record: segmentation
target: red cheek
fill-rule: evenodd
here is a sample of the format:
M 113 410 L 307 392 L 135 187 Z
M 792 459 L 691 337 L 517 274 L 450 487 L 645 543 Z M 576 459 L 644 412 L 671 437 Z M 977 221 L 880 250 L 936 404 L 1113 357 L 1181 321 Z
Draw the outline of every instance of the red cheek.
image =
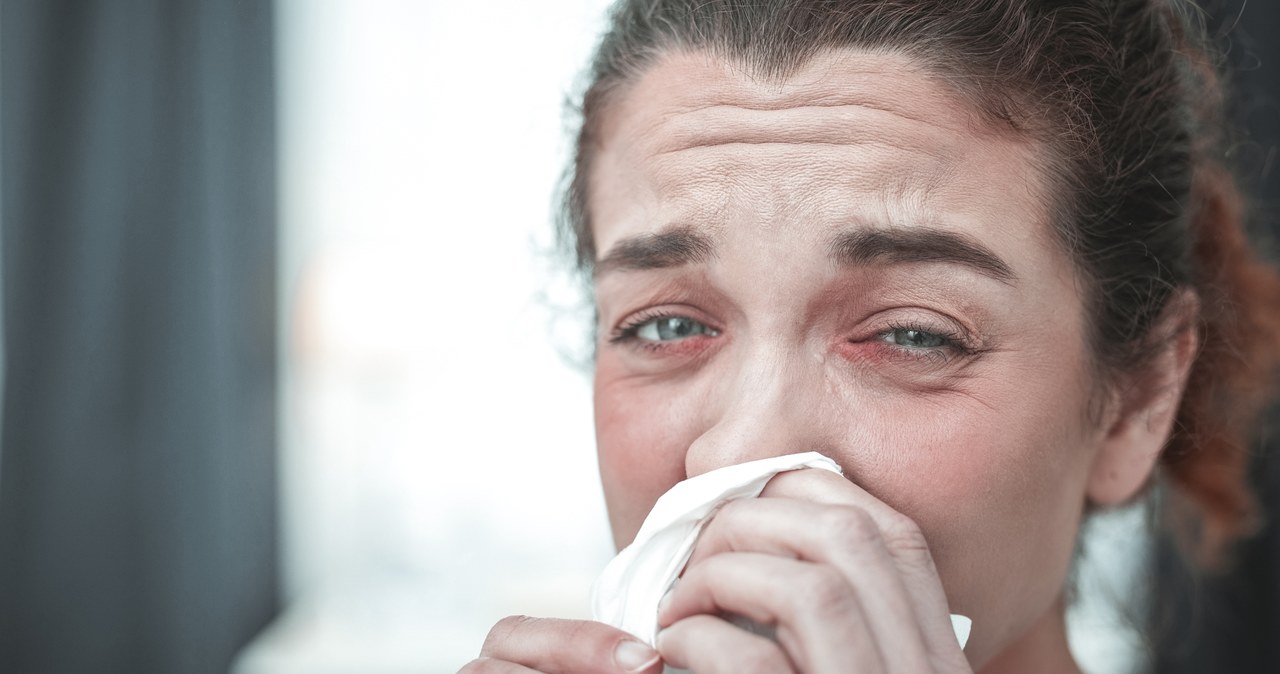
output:
M 993 426 L 989 410 L 961 396 L 911 391 L 896 385 L 879 390 L 877 394 L 863 398 L 857 408 L 861 412 L 848 425 L 841 435 L 849 440 L 841 444 L 847 476 L 892 507 L 912 517 L 945 515 L 948 509 L 963 503 L 989 488 L 994 473 L 1004 467 L 999 455 L 1000 429 Z
M 621 545 L 629 542 L 658 497 L 685 477 L 684 462 L 685 453 L 693 438 L 692 422 L 680 405 L 652 398 L 662 392 L 636 384 L 621 375 L 623 369 L 614 358 L 601 355 L 597 365 L 595 395 L 596 433 L 601 476 L 616 541 Z

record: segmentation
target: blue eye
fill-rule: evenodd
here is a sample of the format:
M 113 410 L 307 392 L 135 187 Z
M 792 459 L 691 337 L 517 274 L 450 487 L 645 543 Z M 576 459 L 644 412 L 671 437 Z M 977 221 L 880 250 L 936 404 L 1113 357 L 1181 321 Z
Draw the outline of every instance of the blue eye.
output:
M 933 349 L 951 345 L 951 341 L 948 337 L 927 331 L 910 328 L 894 328 L 882 334 L 884 341 L 904 347 L 920 349 Z
M 674 341 L 698 335 L 716 336 L 718 332 L 702 323 L 686 317 L 674 316 L 665 316 L 650 319 L 626 329 L 624 333 L 647 341 L 656 342 Z

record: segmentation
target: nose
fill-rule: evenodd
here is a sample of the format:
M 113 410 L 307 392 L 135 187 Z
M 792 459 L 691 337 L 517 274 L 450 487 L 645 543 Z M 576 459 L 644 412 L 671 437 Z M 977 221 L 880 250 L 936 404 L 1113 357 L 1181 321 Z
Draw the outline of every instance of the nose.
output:
M 709 415 L 704 421 L 705 429 L 689 446 L 685 459 L 686 477 L 692 477 L 718 468 L 764 458 L 806 451 L 827 452 L 827 442 L 822 436 L 822 392 L 825 388 L 820 367 L 802 358 L 778 353 L 763 353 L 743 359 L 735 371 L 721 378 L 710 393 L 716 402 L 708 406 Z

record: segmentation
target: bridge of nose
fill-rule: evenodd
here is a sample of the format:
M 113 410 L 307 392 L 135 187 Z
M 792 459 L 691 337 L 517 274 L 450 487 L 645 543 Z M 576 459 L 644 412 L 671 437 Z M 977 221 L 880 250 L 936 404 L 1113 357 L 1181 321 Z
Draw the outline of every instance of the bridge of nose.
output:
M 687 450 L 685 464 L 687 477 L 691 477 L 725 466 L 767 457 L 819 449 L 827 442 L 820 431 L 824 426 L 817 417 L 826 406 L 821 399 L 827 389 L 822 358 L 794 346 L 773 345 L 747 345 L 713 391 L 720 404 L 712 405 L 706 428 Z

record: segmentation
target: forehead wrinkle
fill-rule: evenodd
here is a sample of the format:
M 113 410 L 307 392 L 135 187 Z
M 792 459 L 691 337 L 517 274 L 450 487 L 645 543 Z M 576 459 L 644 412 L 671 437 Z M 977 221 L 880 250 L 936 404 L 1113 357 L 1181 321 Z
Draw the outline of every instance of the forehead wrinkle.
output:
M 718 211 L 726 207 L 732 196 L 771 186 L 772 197 L 811 198 L 826 190 L 853 190 L 853 195 L 864 199 L 868 189 L 891 200 L 922 204 L 956 174 L 961 158 L 946 151 L 933 148 L 917 150 L 905 149 L 891 142 L 878 143 L 877 155 L 868 161 L 866 146 L 846 146 L 839 144 L 754 144 L 750 148 L 728 145 L 692 148 L 655 155 L 646 173 L 664 200 L 691 201 Z M 762 182 L 754 179 L 771 174 L 780 179 Z
M 946 209 L 940 210 L 930 203 L 931 188 L 953 169 L 949 165 L 924 172 L 928 175 L 921 183 L 890 171 L 876 171 L 874 167 L 857 167 L 845 172 L 831 172 L 814 165 L 811 173 L 779 168 L 797 178 L 787 184 L 768 181 L 753 183 L 739 178 L 743 171 L 730 168 L 694 172 L 685 180 L 681 172 L 656 172 L 669 180 L 670 187 L 659 189 L 663 223 L 685 223 L 715 235 L 723 235 L 726 229 L 752 224 L 760 232 L 776 229 L 789 223 L 811 221 L 826 231 L 848 224 L 850 216 L 885 223 L 917 223 L 941 220 Z M 878 182 L 872 187 L 868 185 L 868 173 L 874 174 Z
M 655 59 L 630 87 L 633 92 L 640 90 L 639 98 L 662 93 L 675 109 L 686 112 L 721 106 L 752 110 L 776 110 L 790 108 L 856 106 L 876 109 L 910 119 L 936 124 L 938 120 L 929 120 L 915 115 L 919 102 L 934 103 L 949 111 L 968 107 L 964 96 L 947 78 L 933 71 L 917 56 L 903 50 L 833 47 L 817 51 L 799 67 L 779 77 L 761 77 L 753 73 L 749 65 L 734 57 L 700 48 L 678 47 L 668 50 Z M 689 86 L 679 91 L 668 91 L 655 71 L 675 71 Z M 904 74 L 914 80 L 910 85 L 901 81 Z M 832 89 L 831 81 L 841 81 L 841 87 Z
M 754 113 L 828 113 L 847 116 L 854 114 L 880 119 L 931 126 L 950 135 L 984 133 L 1004 135 L 1003 131 L 975 121 L 975 113 L 952 84 L 928 70 L 911 54 L 855 49 L 834 49 L 820 52 L 796 71 L 779 80 L 765 82 L 744 72 L 741 65 L 701 49 L 674 49 L 659 57 L 628 89 L 612 121 L 641 112 L 649 100 L 665 99 L 667 108 L 660 117 L 647 119 L 643 129 L 635 118 L 611 127 L 635 131 L 639 137 L 651 137 L 658 128 L 676 120 L 676 130 L 685 133 L 678 120 L 690 118 L 693 135 L 706 128 L 722 127 L 734 117 L 749 117 Z M 676 73 L 687 86 L 672 90 L 664 78 Z M 902 81 L 901 75 L 915 75 L 910 84 Z M 842 83 L 837 89 L 830 86 L 832 80 Z
M 701 111 L 669 113 L 662 116 L 646 129 L 638 129 L 634 136 L 646 153 L 655 156 L 684 150 L 735 144 L 748 145 L 791 144 L 800 145 L 851 145 L 884 144 L 886 138 L 895 138 L 900 149 L 935 151 L 956 144 L 956 131 L 945 126 L 859 105 L 845 105 L 826 107 L 804 106 L 759 110 L 734 106 L 718 105 Z M 903 139 L 912 140 L 904 148 Z

